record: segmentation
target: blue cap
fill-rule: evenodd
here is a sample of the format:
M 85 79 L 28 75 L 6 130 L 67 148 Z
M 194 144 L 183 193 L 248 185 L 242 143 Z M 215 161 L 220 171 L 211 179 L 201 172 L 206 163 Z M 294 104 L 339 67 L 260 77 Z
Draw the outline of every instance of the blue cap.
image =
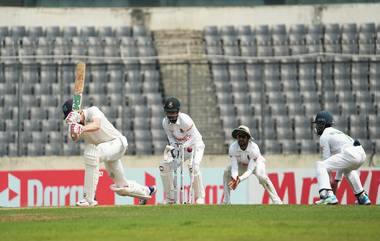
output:
M 66 119 L 67 116 L 72 110 L 73 99 L 71 98 L 67 100 L 66 100 L 62 107 L 62 110 L 64 115 L 64 119 Z

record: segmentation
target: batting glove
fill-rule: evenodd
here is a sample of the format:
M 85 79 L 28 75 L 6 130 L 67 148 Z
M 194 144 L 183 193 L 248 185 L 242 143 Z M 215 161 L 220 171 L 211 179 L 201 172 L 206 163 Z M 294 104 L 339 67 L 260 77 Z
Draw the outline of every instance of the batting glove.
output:
M 74 124 L 70 124 L 69 129 L 70 127 L 70 133 L 73 134 L 81 135 L 84 129 L 84 126 L 80 124 L 76 123 L 72 123 Z
M 77 112 L 71 111 L 73 112 L 70 112 L 67 116 L 65 120 L 67 124 L 79 123 L 80 121 L 80 114 Z

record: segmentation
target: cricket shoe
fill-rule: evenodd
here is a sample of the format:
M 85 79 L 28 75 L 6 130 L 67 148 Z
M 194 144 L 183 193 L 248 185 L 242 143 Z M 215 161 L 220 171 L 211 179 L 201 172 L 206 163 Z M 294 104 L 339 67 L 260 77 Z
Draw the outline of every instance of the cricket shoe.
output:
M 150 191 L 149 195 L 152 197 L 152 195 L 156 194 L 157 190 L 157 188 L 154 184 L 153 186 L 148 186 L 148 187 Z
M 319 200 L 315 202 L 315 204 L 320 205 L 334 205 L 338 204 L 338 201 L 335 195 L 333 193 L 332 195 L 325 197 L 327 198 L 322 198 Z
M 364 191 L 358 198 L 357 196 L 357 204 L 362 205 L 371 205 L 371 202 L 368 196 Z
M 149 196 L 150 196 L 149 200 L 157 191 L 157 187 L 155 185 L 153 186 L 148 186 L 148 187 L 150 191 Z M 139 199 L 139 205 L 146 205 L 148 200 L 149 199 Z
M 91 202 L 88 202 L 88 200 L 84 198 L 84 199 L 81 200 L 76 203 L 76 206 L 83 207 L 97 206 L 98 204 L 99 203 L 95 200 Z

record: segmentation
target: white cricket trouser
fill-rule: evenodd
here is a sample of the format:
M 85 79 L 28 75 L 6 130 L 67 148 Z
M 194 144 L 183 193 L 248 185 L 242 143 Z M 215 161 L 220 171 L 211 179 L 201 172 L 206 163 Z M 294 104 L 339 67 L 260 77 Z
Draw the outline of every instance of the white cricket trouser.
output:
M 84 151 L 85 167 L 85 179 L 84 190 L 85 198 L 90 202 L 94 201 L 96 189 L 98 183 L 99 177 L 99 163 L 104 162 L 107 171 L 109 175 L 113 180 L 117 186 L 122 187 L 128 185 L 128 181 L 124 175 L 124 169 L 121 162 L 121 157 L 125 154 L 128 145 L 127 140 L 124 136 L 96 145 L 91 144 L 87 144 Z
M 187 164 L 189 169 L 189 173 L 193 172 L 194 177 L 193 182 L 193 188 L 196 201 L 199 198 L 204 199 L 205 194 L 200 167 L 202 160 L 204 152 L 205 146 L 203 142 L 193 144 L 193 153 L 184 151 L 184 160 Z M 160 164 L 161 177 L 163 184 L 164 191 L 166 194 L 166 201 L 169 203 L 173 201 L 174 197 L 173 174 L 173 167 L 172 163 L 174 159 L 170 154 L 164 153 L 166 160 L 161 161 Z M 192 161 L 190 160 L 193 154 Z
M 366 155 L 364 150 L 362 146 L 351 146 L 345 148 L 342 152 L 331 156 L 325 160 L 316 162 L 316 167 L 317 175 L 319 190 L 326 189 L 331 189 L 330 179 L 329 172 L 333 171 L 342 172 L 345 176 L 350 184 L 355 194 L 357 194 L 363 191 L 363 187 L 360 180 L 357 170 L 365 161 Z
M 253 172 L 253 173 L 257 178 L 259 182 L 263 187 L 266 191 L 268 191 L 270 198 L 274 204 L 282 204 L 282 202 L 275 189 L 272 182 L 271 181 L 267 175 L 266 172 L 265 162 L 262 160 L 258 160 L 257 159 L 255 168 Z M 224 204 L 229 204 L 231 203 L 230 196 L 231 189 L 228 187 L 228 183 L 231 179 L 231 165 L 230 165 L 225 169 L 223 177 L 224 193 Z M 239 176 L 246 172 L 248 167 L 248 165 L 246 164 L 238 163 L 238 174 Z

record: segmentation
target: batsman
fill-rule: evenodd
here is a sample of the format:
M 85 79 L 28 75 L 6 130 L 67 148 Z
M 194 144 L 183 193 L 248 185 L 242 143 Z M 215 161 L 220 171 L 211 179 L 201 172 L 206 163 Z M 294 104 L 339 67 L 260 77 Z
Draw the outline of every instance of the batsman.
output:
M 205 193 L 200 168 L 200 164 L 202 160 L 205 146 L 201 135 L 190 116 L 184 113 L 180 112 L 180 101 L 174 97 L 168 97 L 164 104 L 164 109 L 166 116 L 163 120 L 162 124 L 168 138 L 170 145 L 166 146 L 164 153 L 164 160 L 160 162 L 159 167 L 164 190 L 166 195 L 165 204 L 173 204 L 176 199 L 176 191 L 173 182 L 173 168 L 174 150 L 177 150 L 180 145 L 183 149 L 185 161 L 191 159 L 189 163 L 189 171 L 192 183 L 191 186 L 194 192 L 195 204 L 204 204 Z M 189 190 L 189 195 L 193 191 Z
M 83 139 L 85 143 L 84 156 L 85 169 L 84 186 L 84 198 L 77 202 L 77 206 L 94 206 L 98 204 L 95 198 L 95 195 L 100 174 L 99 169 L 100 162 L 104 162 L 107 171 L 114 182 L 110 187 L 111 190 L 122 196 L 127 196 L 136 197 L 142 200 L 150 199 L 152 195 L 157 191 L 155 186 L 150 187 L 138 184 L 137 182 L 125 179 L 124 170 L 120 159 L 126 152 L 128 145 L 127 139 L 112 125 L 101 110 L 97 106 L 81 109 L 81 98 L 84 82 L 84 69 L 85 65 L 83 63 L 77 66 L 75 84 L 74 97 L 67 100 L 62 107 L 65 122 L 66 122 L 71 139 L 75 141 Z

